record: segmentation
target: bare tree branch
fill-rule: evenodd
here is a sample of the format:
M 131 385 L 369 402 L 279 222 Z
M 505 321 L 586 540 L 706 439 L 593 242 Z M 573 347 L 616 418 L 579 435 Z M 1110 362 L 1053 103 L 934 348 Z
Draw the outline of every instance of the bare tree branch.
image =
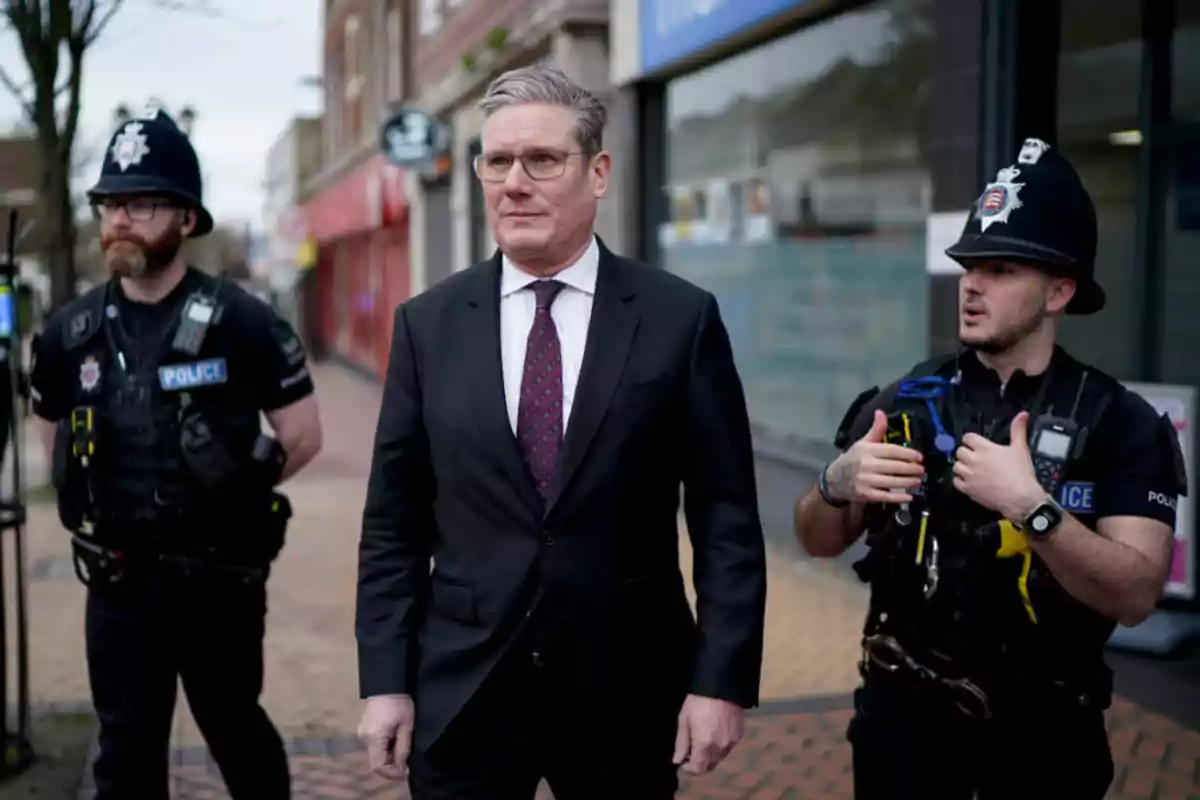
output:
M 104 30 L 113 17 L 122 6 L 125 0 L 112 0 L 110 5 L 96 16 L 96 11 L 99 6 L 98 0 L 93 0 L 87 7 L 84 19 L 73 34 L 72 38 L 80 37 L 85 48 L 94 42 Z
M 0 66 L 0 83 L 12 94 L 19 104 L 22 110 L 32 120 L 34 112 L 32 103 L 26 96 L 24 90 L 16 84 L 3 68 Z
M 69 45 L 70 64 L 68 105 L 65 113 L 64 130 L 62 141 L 68 152 L 74 141 L 78 123 L 81 98 L 83 57 L 86 49 L 86 44 L 81 40 L 72 39 Z

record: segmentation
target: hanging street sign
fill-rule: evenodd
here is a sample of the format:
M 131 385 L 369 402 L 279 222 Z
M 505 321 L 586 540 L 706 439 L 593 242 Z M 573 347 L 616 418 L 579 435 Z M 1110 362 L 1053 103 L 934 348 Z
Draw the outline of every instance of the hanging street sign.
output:
M 446 126 L 422 111 L 405 106 L 394 113 L 381 127 L 380 142 L 381 150 L 389 160 L 403 168 L 418 171 L 427 169 L 448 153 L 450 135 Z

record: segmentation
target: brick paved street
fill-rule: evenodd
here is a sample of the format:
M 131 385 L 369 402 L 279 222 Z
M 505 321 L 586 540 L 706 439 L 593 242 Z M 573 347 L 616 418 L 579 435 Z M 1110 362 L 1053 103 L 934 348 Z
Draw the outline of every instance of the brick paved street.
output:
M 356 546 L 371 440 L 379 400 L 378 389 L 332 365 L 316 369 L 326 431 L 325 452 L 286 489 L 296 510 L 288 544 L 271 577 L 264 704 L 291 744 L 297 800 L 405 796 L 401 788 L 368 775 L 363 754 L 352 738 L 361 706 L 356 693 L 356 666 L 352 624 Z M 856 683 L 857 632 L 867 600 L 863 588 L 846 580 L 842 571 L 794 558 L 794 552 L 776 552 L 770 558 L 768 622 L 763 691 L 765 706 L 751 718 L 746 740 L 716 774 L 686 782 L 681 798 L 850 798 L 845 727 L 849 717 L 849 695 Z M 82 644 L 83 591 L 70 572 L 65 538 L 51 505 L 33 508 L 29 529 L 32 690 L 34 704 L 86 704 L 88 694 Z M 1109 716 L 1119 777 L 1112 798 L 1200 798 L 1200 735 L 1120 700 Z M 173 734 L 175 798 L 227 798 L 185 703 L 180 702 Z M 685 575 L 690 561 L 684 537 Z

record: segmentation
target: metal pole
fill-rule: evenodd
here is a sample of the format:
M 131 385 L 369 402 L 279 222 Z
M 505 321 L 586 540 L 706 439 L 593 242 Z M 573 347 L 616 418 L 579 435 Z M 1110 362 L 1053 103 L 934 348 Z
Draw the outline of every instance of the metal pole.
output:
M 0 264 L 0 348 L 4 349 L 0 368 L 6 381 L 10 414 L 7 426 L 12 449 L 12 498 L 0 504 L 0 716 L 0 776 L 12 775 L 25 769 L 32 761 L 29 712 L 28 643 L 24 541 L 24 526 L 26 513 L 20 454 L 23 425 L 18 386 L 21 366 L 21 330 L 16 290 L 17 211 L 10 211 L 6 257 Z M 15 613 L 16 726 L 15 731 L 9 732 L 8 676 L 9 664 L 7 618 L 7 593 L 4 584 L 3 533 L 12 529 L 14 539 Z M 4 458 L 0 447 L 0 464 Z

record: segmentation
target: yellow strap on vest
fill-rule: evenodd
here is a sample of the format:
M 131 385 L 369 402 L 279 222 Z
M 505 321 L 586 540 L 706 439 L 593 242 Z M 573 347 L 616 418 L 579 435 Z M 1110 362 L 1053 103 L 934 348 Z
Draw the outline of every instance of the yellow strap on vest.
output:
M 915 563 L 919 565 L 923 562 L 924 550 L 925 546 L 928 521 L 928 510 L 924 510 L 921 517 Z
M 1000 520 L 999 525 L 1001 542 L 996 554 L 997 558 L 1004 559 L 1016 556 L 1021 556 L 1023 560 L 1022 568 L 1018 581 L 1018 589 L 1028 616 L 1034 624 L 1038 623 L 1036 614 L 1028 592 L 1028 577 L 1032 560 L 1032 549 L 1027 537 L 1007 520 Z

